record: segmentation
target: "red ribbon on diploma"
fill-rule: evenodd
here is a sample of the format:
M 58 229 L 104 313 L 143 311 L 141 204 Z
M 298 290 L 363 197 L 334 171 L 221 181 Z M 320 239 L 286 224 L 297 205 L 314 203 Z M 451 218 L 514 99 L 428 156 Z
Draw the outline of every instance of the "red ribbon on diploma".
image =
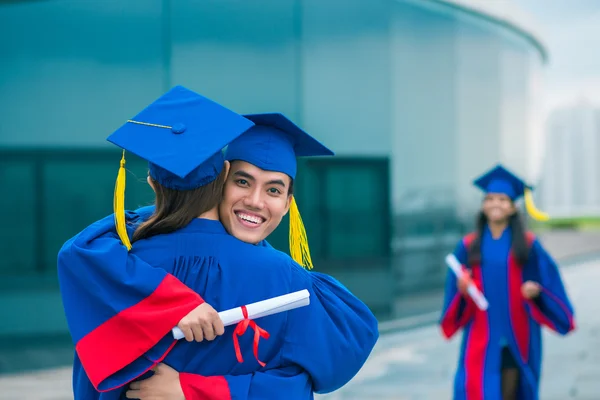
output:
M 258 347 L 260 338 L 268 339 L 270 335 L 267 331 L 261 328 L 252 320 L 248 318 L 248 313 L 245 305 L 241 307 L 244 319 L 238 323 L 235 329 L 233 334 L 234 344 L 235 351 L 238 362 L 242 363 L 243 359 L 240 348 L 239 344 L 238 337 L 244 335 L 249 325 L 254 331 L 253 351 L 256 359 L 263 368 L 266 364 L 259 360 L 258 355 Z

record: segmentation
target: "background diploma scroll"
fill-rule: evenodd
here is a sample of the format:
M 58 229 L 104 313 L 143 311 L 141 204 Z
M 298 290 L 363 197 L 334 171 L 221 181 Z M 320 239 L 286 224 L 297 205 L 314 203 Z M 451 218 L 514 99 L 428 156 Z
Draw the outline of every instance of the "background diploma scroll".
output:
M 487 300 L 484 296 L 478 289 L 472 281 L 467 287 L 467 291 L 469 295 L 473 300 L 479 309 L 483 311 L 487 310 L 489 304 Z M 445 259 L 446 263 L 454 273 L 458 279 L 465 275 L 461 264 L 458 260 L 453 254 L 448 254 Z
M 255 319 L 282 312 L 309 305 L 310 303 L 310 293 L 305 289 L 300 291 L 295 292 L 265 300 L 246 305 L 249 319 Z M 219 312 L 219 315 L 225 327 L 236 324 L 244 319 L 241 306 L 235 308 Z M 174 338 L 178 340 L 184 338 L 183 332 L 176 326 L 172 331 Z

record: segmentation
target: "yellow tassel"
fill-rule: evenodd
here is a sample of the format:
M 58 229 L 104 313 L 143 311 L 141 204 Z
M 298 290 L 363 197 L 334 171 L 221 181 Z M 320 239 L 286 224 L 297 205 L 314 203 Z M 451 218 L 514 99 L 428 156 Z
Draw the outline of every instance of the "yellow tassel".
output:
M 290 207 L 289 216 L 290 229 L 289 230 L 289 239 L 290 251 L 292 258 L 306 269 L 312 269 L 313 266 L 310 254 L 306 232 L 294 197 L 292 196 Z
M 524 193 L 524 197 L 526 209 L 532 218 L 538 221 L 547 221 L 551 218 L 547 214 L 537 209 L 534 203 L 532 193 L 530 189 L 526 188 Z
M 124 199 L 126 182 L 125 159 L 125 151 L 123 150 L 122 158 L 120 162 L 120 166 L 115 186 L 114 195 L 114 200 L 113 205 L 116 230 L 122 242 L 126 247 L 129 252 L 132 246 L 126 228 Z

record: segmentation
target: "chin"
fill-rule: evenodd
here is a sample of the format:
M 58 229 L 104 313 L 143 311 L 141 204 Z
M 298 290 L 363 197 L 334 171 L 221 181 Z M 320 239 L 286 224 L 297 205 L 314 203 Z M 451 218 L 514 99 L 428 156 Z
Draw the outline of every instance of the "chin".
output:
M 234 229 L 232 233 L 233 236 L 242 241 L 251 244 L 256 244 L 263 240 L 264 236 L 258 233 L 254 233 L 248 232 L 244 230 L 236 230 Z
M 493 223 L 503 223 L 508 221 L 508 217 L 506 216 L 493 216 L 489 218 L 489 221 Z

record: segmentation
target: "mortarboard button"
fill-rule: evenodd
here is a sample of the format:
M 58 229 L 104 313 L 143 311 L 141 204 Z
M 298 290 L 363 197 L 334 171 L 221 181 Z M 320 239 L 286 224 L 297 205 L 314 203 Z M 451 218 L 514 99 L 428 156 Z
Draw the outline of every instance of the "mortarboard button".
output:
M 186 128 L 185 124 L 181 123 L 177 123 L 173 125 L 171 129 L 172 133 L 177 134 L 181 134 L 181 133 L 185 132 Z

